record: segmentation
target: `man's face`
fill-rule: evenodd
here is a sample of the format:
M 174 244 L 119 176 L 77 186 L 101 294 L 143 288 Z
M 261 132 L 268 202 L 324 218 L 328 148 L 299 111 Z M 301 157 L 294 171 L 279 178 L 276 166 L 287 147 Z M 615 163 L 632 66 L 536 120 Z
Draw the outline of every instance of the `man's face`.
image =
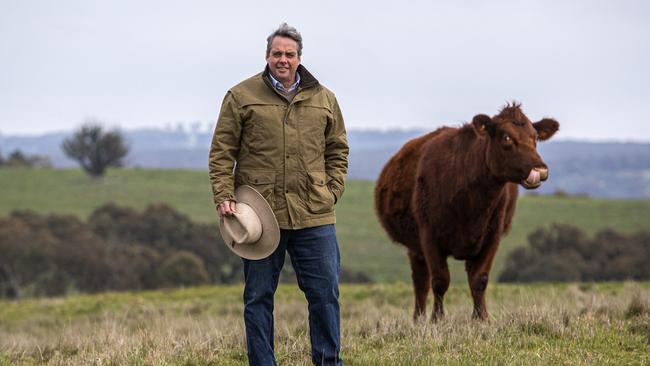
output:
M 296 41 L 286 37 L 277 36 L 272 39 L 270 51 L 266 59 L 267 63 L 274 78 L 283 84 L 290 84 L 294 82 L 295 74 L 297 69 L 300 64 L 300 57 L 298 54 L 298 46 Z

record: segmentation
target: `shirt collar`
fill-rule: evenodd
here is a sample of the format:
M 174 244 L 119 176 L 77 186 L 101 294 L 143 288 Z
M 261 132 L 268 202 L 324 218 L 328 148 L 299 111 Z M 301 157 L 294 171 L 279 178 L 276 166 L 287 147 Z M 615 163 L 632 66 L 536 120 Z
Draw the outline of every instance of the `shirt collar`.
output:
M 297 88 L 300 82 L 300 75 L 297 71 L 296 74 L 296 81 L 286 90 L 282 83 L 276 80 L 272 75 L 269 71 L 268 75 L 273 86 L 273 87 L 281 92 L 287 93 L 292 92 Z

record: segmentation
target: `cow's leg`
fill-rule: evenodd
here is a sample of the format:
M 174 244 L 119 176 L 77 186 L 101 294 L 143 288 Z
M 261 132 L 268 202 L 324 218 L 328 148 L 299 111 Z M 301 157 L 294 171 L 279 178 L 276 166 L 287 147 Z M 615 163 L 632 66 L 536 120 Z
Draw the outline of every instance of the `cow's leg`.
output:
M 475 258 L 466 261 L 466 268 L 470 290 L 472 295 L 474 306 L 472 317 L 475 319 L 488 320 L 488 314 L 485 301 L 485 292 L 487 287 L 491 266 L 498 247 L 499 242 L 498 238 L 492 240 L 489 244 L 484 247 Z
M 410 261 L 412 272 L 411 273 L 415 296 L 415 307 L 413 315 L 414 322 L 426 313 L 426 304 L 428 295 L 430 288 L 430 277 L 429 270 L 427 266 L 425 258 L 422 252 L 418 250 L 408 249 L 408 256 Z
M 432 314 L 432 321 L 435 321 L 441 318 L 444 314 L 443 302 L 444 296 L 449 287 L 450 279 L 449 270 L 447 264 L 446 257 L 441 254 L 437 246 L 438 243 L 434 243 L 431 235 L 426 229 L 420 231 L 421 245 L 428 265 L 431 278 L 431 287 L 433 291 L 434 299 L 434 308 Z
M 432 283 L 431 281 L 434 297 L 434 309 L 432 315 L 432 321 L 435 321 L 439 319 L 444 315 L 443 302 L 444 296 L 449 287 L 450 279 L 450 275 L 447 263 L 446 258 L 441 258 L 441 256 L 437 254 L 436 259 L 437 261 L 431 269 L 432 273 Z

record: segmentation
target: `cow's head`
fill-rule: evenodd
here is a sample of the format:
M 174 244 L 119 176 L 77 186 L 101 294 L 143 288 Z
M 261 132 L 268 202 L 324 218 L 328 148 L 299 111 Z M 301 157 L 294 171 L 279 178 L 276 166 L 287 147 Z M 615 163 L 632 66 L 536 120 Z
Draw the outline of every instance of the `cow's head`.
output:
M 475 132 L 482 138 L 488 139 L 486 158 L 490 174 L 499 179 L 517 183 L 528 189 L 538 188 L 548 177 L 548 168 L 536 150 L 537 141 L 543 141 L 552 137 L 559 128 L 559 123 L 553 119 L 545 118 L 533 124 L 522 111 L 520 103 L 507 104 L 496 116 L 492 117 L 482 114 L 475 116 L 472 122 Z

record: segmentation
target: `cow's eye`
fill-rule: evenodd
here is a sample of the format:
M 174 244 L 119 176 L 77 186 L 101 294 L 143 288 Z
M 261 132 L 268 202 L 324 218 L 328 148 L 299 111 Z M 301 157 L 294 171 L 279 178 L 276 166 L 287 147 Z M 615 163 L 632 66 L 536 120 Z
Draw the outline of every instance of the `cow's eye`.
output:
M 506 134 L 504 134 L 503 139 L 506 143 L 508 143 L 512 142 L 512 140 L 510 136 Z

